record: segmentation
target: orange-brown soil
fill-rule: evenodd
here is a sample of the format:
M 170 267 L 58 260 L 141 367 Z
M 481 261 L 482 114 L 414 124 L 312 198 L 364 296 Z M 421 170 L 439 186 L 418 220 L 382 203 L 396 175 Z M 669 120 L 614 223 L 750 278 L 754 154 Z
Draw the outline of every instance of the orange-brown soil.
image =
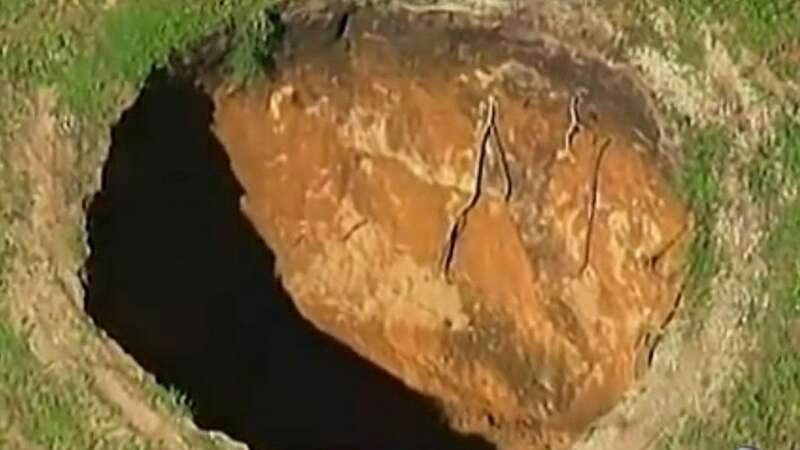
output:
M 314 324 L 416 390 L 438 400 L 453 428 L 483 435 L 503 448 L 564 448 L 624 396 L 645 366 L 656 337 L 676 306 L 680 292 L 688 215 L 666 181 L 662 158 L 657 151 L 658 128 L 644 95 L 622 72 L 546 40 L 504 40 L 487 31 L 357 13 L 335 37 L 325 25 L 306 24 L 290 29 L 287 46 L 269 82 L 232 92 L 222 87 L 215 92 L 215 129 L 246 192 L 241 205 L 263 239 L 276 254 L 278 272 L 301 313 Z M 484 150 L 487 157 L 481 193 L 455 238 L 451 263 L 445 275 L 442 261 L 453 220 L 473 193 L 477 159 Z M 496 128 L 507 157 L 512 191 L 508 201 L 503 197 L 506 184 L 497 141 L 481 146 L 490 96 L 497 100 Z M 570 134 L 571 99 L 581 90 L 587 94 L 576 110 L 581 127 Z

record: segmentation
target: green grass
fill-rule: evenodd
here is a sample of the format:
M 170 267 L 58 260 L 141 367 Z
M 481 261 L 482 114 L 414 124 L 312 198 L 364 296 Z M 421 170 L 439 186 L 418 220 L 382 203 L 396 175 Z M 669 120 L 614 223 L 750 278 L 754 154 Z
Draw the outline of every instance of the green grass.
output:
M 76 389 L 60 389 L 50 384 L 50 380 L 44 378 L 42 368 L 37 367 L 24 342 L 4 321 L 0 321 L 0 346 L 3 350 L 0 354 L 0 365 L 3 369 L 0 379 L 0 387 L 9 403 L 11 419 L 19 422 L 10 425 L 18 427 L 26 439 L 36 444 L 55 449 L 88 448 L 89 442 L 86 434 L 82 432 L 81 421 L 81 399 L 76 397 Z
M 155 66 L 165 65 L 171 55 L 187 51 L 203 38 L 229 24 L 234 24 L 236 45 L 231 54 L 233 59 L 229 66 L 242 77 L 253 76 L 266 61 L 275 29 L 272 16 L 262 13 L 271 2 L 267 0 L 249 0 L 216 2 L 140 0 L 135 2 L 128 2 L 105 17 L 98 35 L 104 37 L 86 54 L 72 60 L 58 77 L 60 89 L 72 110 L 85 113 L 109 105 L 115 89 L 125 83 L 138 86 Z
M 679 62 L 702 70 L 705 63 L 704 30 L 709 29 L 716 38 L 721 38 L 734 55 L 740 54 L 744 48 L 760 53 L 766 53 L 795 38 L 800 24 L 800 3 L 795 0 L 633 0 L 622 2 L 622 7 L 633 19 L 628 32 L 636 45 L 646 45 L 673 56 Z M 676 34 L 669 37 L 669 41 L 655 31 L 651 18 L 660 6 L 666 8 L 675 20 Z M 795 73 L 791 68 L 780 68 L 779 73 L 786 74 Z
M 53 450 L 69 450 L 87 448 L 142 450 L 149 448 L 136 439 L 119 442 L 108 441 L 100 430 L 93 428 L 89 385 L 82 380 L 60 381 L 36 360 L 27 346 L 26 340 L 12 328 L 6 314 L 5 297 L 8 287 L 5 281 L 12 250 L 6 239 L 1 239 L 0 245 L 0 448 L 32 445 Z M 5 237 L 8 222 L 0 218 L 0 236 Z
M 170 57 L 189 50 L 204 38 L 224 28 L 231 28 L 235 39 L 229 67 L 240 78 L 252 77 L 269 56 L 277 27 L 273 16 L 264 13 L 273 2 L 269 0 L 210 1 L 178 0 L 169 1 L 153 0 L 127 1 L 108 11 L 104 10 L 105 1 L 93 0 L 84 2 L 67 17 L 58 15 L 54 7 L 40 11 L 27 3 L 16 0 L 0 11 L 0 25 L 12 29 L 16 23 L 25 21 L 24 32 L 0 34 L 0 47 L 3 53 L 3 63 L 0 67 L 0 79 L 26 91 L 45 84 L 57 87 L 69 111 L 93 121 L 108 114 L 118 106 L 116 102 L 125 86 L 138 87 L 155 66 L 164 66 Z M 36 11 L 35 18 L 25 18 L 24 11 Z
M 777 123 L 776 132 L 759 147 L 757 154 L 747 171 L 748 188 L 752 197 L 757 200 L 772 203 L 780 197 L 782 189 L 787 186 L 800 186 L 800 119 L 786 113 Z
M 763 449 L 789 449 L 800 435 L 800 347 L 789 339 L 790 329 L 797 326 L 800 320 L 800 222 L 800 203 L 795 203 L 786 208 L 781 219 L 771 232 L 764 246 L 764 256 L 772 262 L 767 288 L 771 301 L 766 311 L 762 311 L 755 319 L 754 330 L 758 330 L 759 350 L 756 361 L 722 398 L 722 406 L 709 417 L 689 419 L 680 433 L 662 442 L 662 448 L 672 450 L 688 448 L 729 450 L 745 443 L 751 443 Z
M 790 327 L 800 319 L 800 224 L 800 203 L 795 202 L 785 208 L 779 221 L 770 232 L 763 249 L 765 259 L 770 261 L 770 271 L 767 288 L 771 301 L 767 310 L 762 312 L 756 320 L 756 329 L 760 331 L 760 357 L 758 362 L 730 393 L 727 408 L 731 415 L 730 420 L 719 427 L 720 436 L 727 442 L 749 440 L 764 448 L 790 448 L 800 435 L 800 349 L 789 340 Z
M 31 354 L 23 337 L 17 334 L 9 325 L 4 313 L 0 311 L 0 383 L 0 448 L 12 447 L 12 441 L 18 441 L 17 445 L 26 443 L 51 450 L 69 450 L 94 448 L 113 449 L 143 450 L 149 447 L 137 439 L 114 442 L 105 436 L 102 429 L 97 429 L 93 420 L 90 387 L 80 379 L 67 382 L 57 381 Z
M 233 35 L 234 45 L 231 52 L 228 56 L 226 63 L 228 75 L 235 81 L 244 82 L 258 77 L 270 63 L 270 57 L 284 31 L 279 20 L 274 16 L 265 12 L 253 16 L 251 20 L 244 22 L 234 30 Z
M 765 253 L 769 259 L 773 273 L 779 271 L 793 275 L 800 267 L 798 264 L 800 260 L 795 259 L 800 255 L 800 207 L 795 204 L 790 207 L 783 215 L 780 221 L 780 226 L 776 227 L 768 236 L 765 242 Z
M 34 8 L 47 2 L 47 0 L 5 0 L 0 3 L 0 18 L 3 18 L 4 22 L 10 24 L 15 22 L 25 15 Z
M 633 45 L 651 47 L 672 58 L 677 62 L 701 70 L 706 65 L 705 31 L 709 30 L 715 39 L 720 39 L 735 58 L 741 56 L 746 49 L 758 55 L 765 55 L 796 39 L 800 20 L 800 2 L 793 0 L 630 0 L 618 2 L 618 8 L 627 19 L 625 30 L 629 40 Z M 665 39 L 656 29 L 654 18 L 661 16 L 662 7 L 674 19 L 675 33 Z M 800 73 L 800 67 L 769 59 L 768 64 L 779 77 L 785 80 L 791 79 Z
M 744 168 L 751 199 L 766 207 L 773 224 L 762 244 L 761 253 L 769 265 L 769 272 L 761 289 L 771 300 L 766 308 L 753 307 L 750 312 L 748 332 L 758 341 L 758 352 L 749 360 L 746 372 L 720 397 L 720 406 L 705 417 L 690 417 L 679 431 L 662 440 L 659 447 L 666 450 L 693 449 L 728 450 L 749 442 L 763 449 L 791 448 L 800 434 L 800 348 L 789 340 L 790 330 L 800 325 L 800 198 L 787 204 L 781 200 L 781 192 L 800 188 L 800 120 L 788 113 L 776 121 L 773 134 L 759 146 L 757 155 L 749 166 Z M 731 144 L 720 131 L 702 132 L 690 145 L 682 178 L 684 191 L 695 213 L 713 217 L 719 201 L 719 187 L 715 169 L 723 164 L 721 149 Z M 702 245 L 703 241 L 697 241 L 692 257 L 694 276 L 701 279 L 709 273 L 707 259 L 712 259 Z M 700 219 L 700 237 L 709 236 L 707 225 Z
M 767 50 L 795 36 L 800 19 L 800 4 L 794 0 L 661 0 L 675 15 L 681 31 L 695 30 L 702 24 L 713 26 L 725 25 L 721 34 L 731 43 L 748 47 L 758 51 Z
M 722 196 L 718 169 L 732 143 L 729 135 L 722 128 L 709 128 L 695 132 L 687 141 L 684 148 L 684 160 L 678 183 L 680 189 L 692 212 L 695 223 L 693 239 L 688 259 L 689 281 L 687 298 L 690 304 L 690 310 L 693 317 L 708 306 L 710 298 L 710 283 L 720 268 L 720 252 L 714 234 L 714 228 L 717 218 Z
M 658 7 L 667 0 L 618 0 L 615 14 L 622 15 L 625 19 L 623 28 L 627 37 L 628 42 L 637 47 L 648 47 L 656 50 L 667 56 L 674 57 L 675 61 L 699 69 L 703 68 L 705 61 L 705 49 L 700 34 L 695 31 L 682 30 L 667 40 L 657 28 L 655 21 L 659 15 Z

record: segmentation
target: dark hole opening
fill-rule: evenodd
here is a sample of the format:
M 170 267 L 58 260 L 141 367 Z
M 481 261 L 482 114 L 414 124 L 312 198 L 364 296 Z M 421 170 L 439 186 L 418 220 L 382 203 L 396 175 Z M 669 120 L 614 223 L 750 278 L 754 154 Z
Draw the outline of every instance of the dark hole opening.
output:
M 447 427 L 433 403 L 307 323 L 299 314 L 274 273 L 274 256 L 240 211 L 239 201 L 243 191 L 231 172 L 227 156 L 209 128 L 214 108 L 209 98 L 191 82 L 159 72 L 153 73 L 136 103 L 113 129 L 111 153 L 104 167 L 102 191 L 95 196 L 89 209 L 88 232 L 92 253 L 87 265 L 87 311 L 101 327 L 163 384 L 176 387 L 189 397 L 199 427 L 221 430 L 257 449 L 338 450 L 481 450 L 494 448 L 482 439 L 460 435 Z

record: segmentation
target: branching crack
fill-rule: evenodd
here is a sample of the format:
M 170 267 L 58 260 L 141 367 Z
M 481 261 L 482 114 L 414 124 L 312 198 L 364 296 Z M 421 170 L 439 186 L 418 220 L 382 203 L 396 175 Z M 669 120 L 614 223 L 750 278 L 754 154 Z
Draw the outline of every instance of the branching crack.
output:
M 585 96 L 588 95 L 588 91 L 584 88 L 579 88 L 570 99 L 568 111 L 570 120 L 570 123 L 564 135 L 564 150 L 568 156 L 572 156 L 572 144 L 577 134 L 581 131 L 583 126 L 579 110 Z
M 512 190 L 512 183 L 506 153 L 502 143 L 496 121 L 498 105 L 494 96 L 490 96 L 487 102 L 488 111 L 481 130 L 478 151 L 478 156 L 475 161 L 473 173 L 473 185 L 471 195 L 458 211 L 451 221 L 442 253 L 440 264 L 441 272 L 445 279 L 449 279 L 449 273 L 455 253 L 456 245 L 466 223 L 468 215 L 477 204 L 481 196 L 487 155 L 489 151 L 491 141 L 493 136 L 497 154 L 503 171 L 505 184 L 504 189 L 504 201 L 510 201 Z

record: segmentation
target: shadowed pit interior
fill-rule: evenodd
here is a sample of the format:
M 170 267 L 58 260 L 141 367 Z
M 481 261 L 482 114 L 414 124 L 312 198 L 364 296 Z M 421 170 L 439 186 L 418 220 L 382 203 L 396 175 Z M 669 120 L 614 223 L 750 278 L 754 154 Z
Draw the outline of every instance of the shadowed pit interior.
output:
M 86 309 L 95 321 L 163 385 L 173 386 L 188 396 L 199 427 L 224 431 L 255 449 L 330 450 L 472 450 L 488 450 L 494 447 L 479 438 L 464 436 L 449 430 L 435 404 L 315 328 L 300 316 L 275 273 L 275 257 L 241 212 L 240 200 L 243 190 L 231 172 L 225 151 L 210 130 L 213 108 L 210 98 L 192 82 L 158 71 L 151 76 L 136 103 L 122 117 L 112 132 L 112 146 L 102 174 L 102 189 L 91 202 L 87 220 L 91 254 L 87 264 Z

